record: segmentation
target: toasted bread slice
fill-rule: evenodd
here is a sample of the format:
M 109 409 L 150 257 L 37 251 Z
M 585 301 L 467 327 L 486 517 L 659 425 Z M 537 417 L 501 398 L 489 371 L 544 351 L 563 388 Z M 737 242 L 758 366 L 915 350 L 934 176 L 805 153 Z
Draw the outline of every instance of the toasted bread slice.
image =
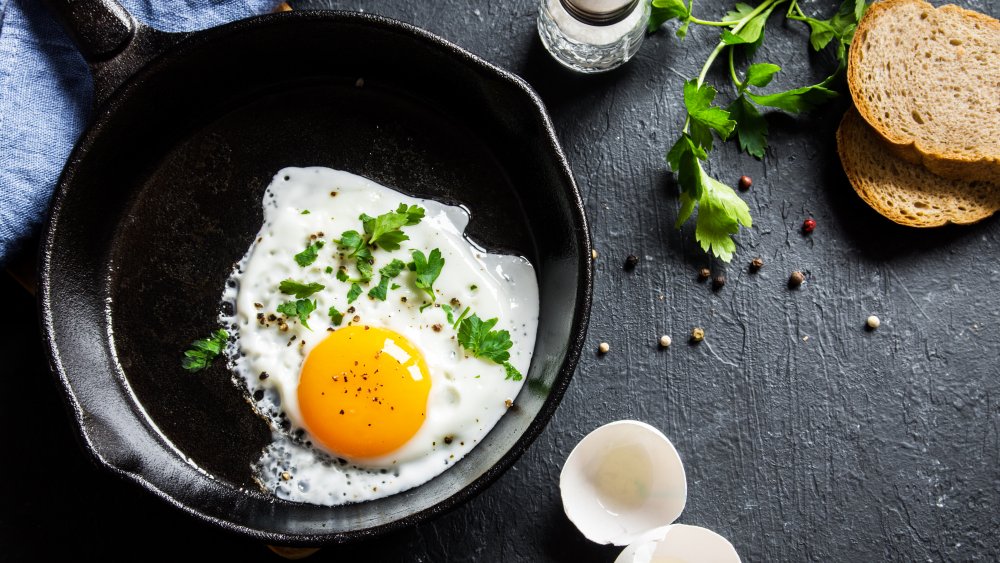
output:
M 897 155 L 910 161 L 922 163 L 931 172 L 953 179 L 995 181 L 1000 175 L 1000 22 L 988 16 L 951 5 L 937 9 L 922 0 L 886 0 L 872 4 L 859 24 L 849 51 L 848 83 L 856 107 L 865 120 L 890 144 Z
M 984 219 L 1000 209 L 1000 183 L 948 179 L 937 176 L 920 166 L 896 157 L 878 135 L 864 120 L 853 107 L 845 113 L 837 132 L 838 151 L 844 169 L 853 187 L 860 197 L 880 214 L 897 223 L 917 227 L 931 227 L 951 223 L 966 224 Z

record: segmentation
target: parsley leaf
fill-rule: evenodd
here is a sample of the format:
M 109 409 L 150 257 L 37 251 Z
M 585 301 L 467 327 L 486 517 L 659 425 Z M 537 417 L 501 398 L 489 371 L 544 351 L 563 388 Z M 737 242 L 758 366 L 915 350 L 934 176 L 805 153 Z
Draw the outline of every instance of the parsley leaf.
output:
M 768 85 L 771 81 L 776 73 L 781 70 L 780 66 L 769 63 L 752 64 L 748 67 L 746 75 L 745 84 L 757 87 L 763 87 Z
M 736 122 L 731 120 L 728 112 L 720 108 L 710 105 L 717 93 L 712 86 L 703 84 L 699 87 L 696 80 L 693 79 L 685 83 L 683 91 L 684 102 L 689 116 L 691 138 L 700 146 L 712 150 L 712 138 L 711 131 L 713 130 L 724 140 L 730 135 L 735 127 Z
M 411 254 L 413 258 L 413 262 L 408 265 L 409 269 L 417 274 L 415 281 L 416 288 L 423 290 L 430 297 L 432 301 L 436 301 L 436 295 L 433 289 L 433 284 L 440 274 L 445 262 L 439 249 L 435 248 L 426 257 L 421 250 L 413 250 Z
M 750 19 L 737 32 L 732 32 L 724 29 L 722 41 L 731 44 L 747 44 L 747 54 L 753 54 L 763 42 L 764 36 L 764 28 L 767 21 L 778 2 L 775 2 L 766 9 Z M 737 21 L 741 20 L 750 15 L 753 10 L 752 8 L 740 16 Z M 736 43 L 731 43 L 725 39 L 728 36 L 730 40 L 738 39 Z M 744 3 L 742 6 L 747 7 Z
M 342 282 L 346 282 L 349 281 L 349 277 L 345 269 L 342 267 L 336 271 L 336 279 Z
M 356 300 L 362 293 L 362 289 L 358 283 L 352 283 L 347 295 L 349 304 Z
M 390 280 L 398 275 L 407 265 L 400 260 L 395 259 L 391 262 L 379 270 L 380 276 L 380 280 L 379 284 L 368 292 L 369 296 L 375 299 L 385 301 L 387 297 L 387 293 Z
M 449 325 L 451 325 L 455 322 L 453 309 L 447 304 L 442 304 L 441 306 L 442 310 L 446 313 L 446 318 Z
M 348 256 L 353 256 L 364 247 L 364 241 L 361 234 L 354 230 L 342 232 L 340 239 L 337 242 L 339 248 L 345 249 L 349 250 Z
M 404 226 L 410 226 L 418 224 L 424 216 L 425 210 L 418 206 L 408 206 L 404 204 L 400 204 L 396 211 L 389 212 L 374 218 L 366 215 L 361 216 L 365 232 L 369 235 L 368 244 L 372 246 L 377 246 L 386 250 L 395 250 L 400 248 L 400 243 L 410 238 L 399 229 Z
M 727 263 L 731 261 L 735 248 L 735 243 L 730 235 L 738 233 L 739 225 L 749 227 L 753 225 L 747 205 L 730 187 L 710 177 L 702 170 L 703 191 L 698 203 L 698 216 L 696 222 L 696 238 L 704 251 L 711 252 Z
M 405 214 L 407 218 L 406 226 L 412 226 L 418 224 L 425 217 L 425 210 L 417 205 L 412 205 L 408 206 L 402 202 L 396 210 L 396 214 Z
M 753 104 L 747 100 L 745 96 L 741 95 L 726 108 L 737 122 L 736 131 L 740 148 L 758 159 L 763 158 L 767 144 L 768 127 L 766 121 Z
M 698 214 L 695 233 L 696 238 L 705 252 L 711 252 L 726 262 L 730 261 L 735 250 L 735 243 L 729 235 L 738 233 L 739 225 L 751 226 L 752 222 L 747 205 L 730 188 L 707 175 L 701 166 L 700 159 L 706 153 L 697 147 L 685 133 L 668 154 L 671 166 L 678 174 L 678 181 L 682 191 L 680 196 L 681 206 L 676 224 L 677 229 L 688 220 L 698 205 Z
M 721 21 L 735 23 L 747 17 L 753 12 L 754 8 L 748 4 L 742 3 L 737 3 L 733 10 L 727 12 Z
M 777 108 L 795 114 L 812 109 L 838 96 L 837 92 L 826 88 L 829 78 L 822 83 L 766 95 L 760 95 L 747 92 L 747 96 L 759 105 Z
M 196 340 L 192 343 L 189 349 L 184 352 L 184 357 L 182 360 L 182 368 L 191 372 L 196 372 L 205 369 L 222 351 L 228 339 L 228 332 L 222 329 L 218 329 L 212 333 L 208 338 Z
M 509 332 L 505 330 L 495 331 L 491 330 L 497 323 L 499 319 L 495 318 L 485 321 L 481 320 L 477 315 L 473 314 L 462 321 L 458 331 L 458 340 L 462 347 L 477 357 L 488 359 L 499 364 L 503 364 L 509 360 L 510 355 L 508 350 L 512 347 Z
M 690 23 L 691 13 L 691 4 L 685 5 L 683 0 L 652 0 L 650 17 L 647 26 L 648 32 L 652 33 L 658 30 L 664 22 L 673 19 L 677 19 L 684 23 L 677 32 L 678 37 L 684 38 Z
M 315 262 L 318 257 L 318 252 L 325 244 L 323 240 L 318 240 L 310 244 L 301 252 L 294 256 L 295 261 L 302 267 L 308 266 Z
M 341 312 L 337 310 L 335 306 L 331 306 L 328 311 L 328 315 L 330 316 L 332 324 L 335 326 L 338 326 L 342 324 L 344 316 Z
M 290 318 L 297 317 L 302 325 L 306 328 L 311 330 L 308 324 L 307 320 L 310 314 L 316 309 L 317 305 L 316 301 L 311 301 L 307 299 L 299 299 L 293 302 L 287 302 L 282 304 L 277 307 L 277 312 L 285 315 Z
M 506 375 L 505 379 L 507 380 L 520 381 L 523 377 L 521 373 L 509 362 L 504 362 L 503 365 Z
M 313 282 L 307 284 L 291 279 L 286 279 L 279 283 L 279 289 L 282 293 L 294 295 L 297 299 L 303 299 L 325 288 L 323 284 Z
M 819 51 L 826 47 L 833 39 L 837 39 L 837 58 L 841 63 L 841 69 L 846 62 L 846 48 L 852 41 L 858 23 L 867 9 L 867 4 L 862 0 L 845 0 L 841 5 L 834 16 L 825 20 L 821 20 L 804 15 L 796 2 L 793 3 L 789 11 L 788 18 L 806 22 L 810 27 L 810 44 L 815 51 Z
M 366 247 L 358 251 L 356 255 L 356 266 L 360 275 L 360 281 L 365 282 L 370 281 L 373 276 L 373 264 L 374 260 L 370 249 Z

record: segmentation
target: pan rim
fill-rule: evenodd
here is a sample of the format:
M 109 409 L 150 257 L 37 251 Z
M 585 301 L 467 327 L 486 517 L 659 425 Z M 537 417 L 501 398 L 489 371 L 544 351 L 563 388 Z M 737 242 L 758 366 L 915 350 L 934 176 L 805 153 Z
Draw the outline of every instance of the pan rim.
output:
M 509 470 L 539 436 L 554 414 L 574 374 L 586 336 L 592 298 L 593 272 L 589 229 L 581 196 L 543 101 L 524 80 L 447 40 L 411 24 L 374 14 L 340 11 L 318 10 L 269 14 L 237 21 L 191 34 L 152 60 L 125 81 L 93 115 L 91 123 L 76 144 L 59 179 L 39 248 L 39 316 L 50 369 L 59 382 L 64 402 L 73 418 L 75 434 L 93 462 L 114 475 L 134 483 L 187 514 L 225 530 L 250 538 L 283 545 L 310 546 L 343 543 L 373 538 L 429 520 L 464 504 Z M 519 94 L 528 98 L 535 110 L 533 118 L 538 119 L 545 134 L 544 145 L 562 180 L 554 189 L 562 190 L 572 204 L 570 212 L 577 230 L 573 242 L 580 257 L 577 267 L 578 286 L 565 358 L 559 368 L 548 397 L 511 448 L 481 475 L 440 502 L 390 522 L 362 529 L 324 534 L 267 530 L 214 516 L 176 498 L 140 473 L 127 471 L 101 456 L 85 426 L 85 413 L 71 385 L 68 371 L 62 360 L 53 313 L 53 256 L 64 215 L 64 203 L 74 183 L 79 163 L 98 139 L 120 103 L 128 98 L 146 76 L 152 75 L 166 56 L 182 58 L 186 51 L 216 40 L 226 35 L 267 26 L 275 22 L 321 20 L 328 22 L 368 26 L 413 37 L 486 75 L 515 86 Z

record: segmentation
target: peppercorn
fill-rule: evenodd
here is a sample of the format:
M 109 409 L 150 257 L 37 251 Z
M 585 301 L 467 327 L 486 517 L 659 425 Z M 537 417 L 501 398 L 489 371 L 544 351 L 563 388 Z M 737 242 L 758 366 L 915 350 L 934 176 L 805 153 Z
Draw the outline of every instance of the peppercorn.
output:
M 592 260 L 596 260 L 598 258 L 598 254 L 596 249 L 592 249 L 591 256 Z
M 709 268 L 705 267 L 699 270 L 699 279 L 702 281 L 706 280 L 711 276 L 711 272 Z
M 880 319 L 875 315 L 870 315 L 866 320 L 866 325 L 869 330 L 874 330 L 880 327 Z
M 691 342 L 696 343 L 700 342 L 704 339 L 705 333 L 704 329 L 699 327 L 694 327 L 691 332 Z
M 713 280 L 713 289 L 717 291 L 721 289 L 725 285 L 726 281 L 725 276 L 720 274 L 716 276 Z
M 626 258 L 624 265 L 625 270 L 632 270 L 638 265 L 639 260 L 637 256 L 629 254 Z
M 610 345 L 606 342 L 601 342 L 598 347 L 598 352 L 601 354 L 605 354 L 609 352 L 610 350 Z
M 661 347 L 666 348 L 670 346 L 672 342 L 671 336 L 667 335 L 662 335 L 659 340 L 659 343 Z
M 739 179 L 738 183 L 739 189 L 745 191 L 749 189 L 752 185 L 752 178 L 746 175 L 742 175 Z
M 805 277 L 803 273 L 799 271 L 793 271 L 789 279 L 788 284 L 790 288 L 794 288 L 798 287 L 805 281 Z
M 751 261 L 750 268 L 750 272 L 757 272 L 763 267 L 764 263 L 761 257 L 756 257 Z
M 803 233 L 808 234 L 813 232 L 816 226 L 816 222 L 812 217 L 805 219 L 802 225 L 802 229 Z

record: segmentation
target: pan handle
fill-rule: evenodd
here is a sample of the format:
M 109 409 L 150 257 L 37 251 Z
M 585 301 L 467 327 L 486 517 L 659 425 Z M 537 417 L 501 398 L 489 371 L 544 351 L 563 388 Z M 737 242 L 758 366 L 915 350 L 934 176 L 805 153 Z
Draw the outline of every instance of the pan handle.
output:
M 89 66 L 94 79 L 94 104 L 96 108 L 104 103 L 116 89 L 136 71 L 169 47 L 187 37 L 190 33 L 167 33 L 140 23 L 116 0 L 47 0 L 47 4 L 57 15 L 77 45 Z

